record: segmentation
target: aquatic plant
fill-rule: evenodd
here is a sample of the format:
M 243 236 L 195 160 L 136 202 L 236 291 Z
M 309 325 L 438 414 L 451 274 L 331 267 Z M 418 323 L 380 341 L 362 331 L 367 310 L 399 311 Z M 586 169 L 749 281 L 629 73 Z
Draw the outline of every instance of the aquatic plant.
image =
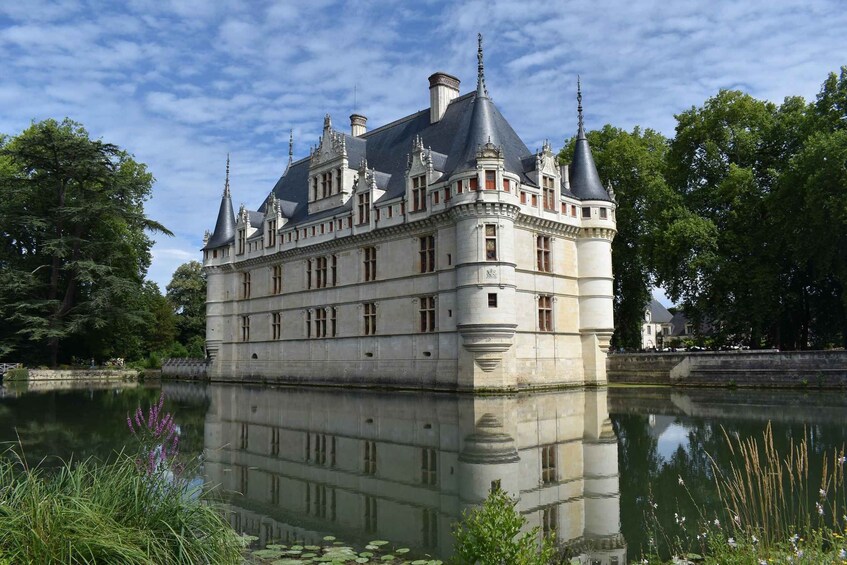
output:
M 134 414 L 127 415 L 126 422 L 130 431 L 139 443 L 140 452 L 136 460 L 137 465 L 149 475 L 153 475 L 160 471 L 169 470 L 177 474 L 182 470 L 182 466 L 177 463 L 177 457 L 179 453 L 179 428 L 170 412 L 163 412 L 165 395 L 161 392 L 158 402 L 148 408 L 146 418 L 142 407 L 138 406 Z

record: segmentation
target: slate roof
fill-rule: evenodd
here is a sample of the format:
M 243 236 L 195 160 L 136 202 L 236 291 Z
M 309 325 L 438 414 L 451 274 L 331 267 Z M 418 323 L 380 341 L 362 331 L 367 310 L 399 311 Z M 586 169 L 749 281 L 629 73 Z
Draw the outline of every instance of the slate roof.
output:
M 569 173 L 571 191 L 576 197 L 582 200 L 599 200 L 608 201 L 612 200 L 608 192 L 604 189 L 595 165 L 588 141 L 582 126 L 580 124 L 574 154 Z
M 648 305 L 648 309 L 651 317 L 651 323 L 668 323 L 672 321 L 673 316 L 662 304 L 655 299 L 651 299 Z
M 203 249 L 210 249 L 220 247 L 229 243 L 234 240 L 235 234 L 235 218 L 232 206 L 231 198 L 228 190 L 225 190 L 222 199 L 214 231 L 207 242 Z

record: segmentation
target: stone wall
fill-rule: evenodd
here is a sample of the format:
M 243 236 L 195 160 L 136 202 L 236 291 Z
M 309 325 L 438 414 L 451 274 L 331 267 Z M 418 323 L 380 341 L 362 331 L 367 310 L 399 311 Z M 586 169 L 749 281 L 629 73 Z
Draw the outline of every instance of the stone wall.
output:
M 608 377 L 610 383 L 639 384 L 660 384 L 680 386 L 734 386 L 757 387 L 820 387 L 831 388 L 847 386 L 847 351 L 814 351 L 782 352 L 768 350 L 764 351 L 684 353 L 648 353 L 611 355 L 608 359 Z
M 162 376 L 169 377 L 176 377 L 194 379 L 207 379 L 207 375 L 208 361 L 204 358 L 169 358 L 163 362 L 161 372 Z
M 60 369 L 56 370 L 50 369 L 29 369 L 29 382 L 40 381 L 62 380 L 85 381 L 91 382 L 104 381 L 114 381 L 135 380 L 138 376 L 138 371 L 133 369 Z

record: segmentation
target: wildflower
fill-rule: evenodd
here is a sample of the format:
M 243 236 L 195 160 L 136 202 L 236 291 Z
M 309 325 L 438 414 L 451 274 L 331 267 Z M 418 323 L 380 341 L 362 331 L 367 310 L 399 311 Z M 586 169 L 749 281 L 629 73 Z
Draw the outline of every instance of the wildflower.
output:
M 713 522 L 714 526 L 719 527 L 721 526 L 719 519 L 716 518 Z
M 657 503 L 653 502 L 652 505 L 653 509 L 657 509 L 658 507 Z
M 796 553 L 796 554 L 798 558 L 802 558 L 804 554 L 803 550 L 798 549 Z
M 753 544 L 755 544 L 759 541 L 757 537 L 754 535 L 752 535 L 751 540 Z
M 737 545 L 733 537 L 729 537 L 727 541 L 729 546 L 736 549 Z
M 736 524 L 740 526 L 741 520 L 739 516 L 737 515 L 735 515 L 733 519 Z
M 841 457 L 840 457 L 838 461 L 840 464 L 844 464 L 847 459 L 847 457 L 843 456 Z
M 846 550 L 842 548 L 839 552 L 839 558 L 843 559 L 847 559 L 847 550 Z
M 826 490 L 822 488 L 819 491 L 821 498 L 825 498 L 826 496 Z
M 819 515 L 822 516 L 824 515 L 824 509 L 822 505 L 818 502 L 816 502 L 816 508 Z
M 796 544 L 799 538 L 799 534 L 795 534 L 789 538 L 789 540 L 792 544 L 796 546 Z
M 678 476 L 678 484 L 684 486 L 684 482 L 681 476 L 679 474 Z
M 767 565 L 767 561 L 763 559 L 759 561 L 759 565 Z

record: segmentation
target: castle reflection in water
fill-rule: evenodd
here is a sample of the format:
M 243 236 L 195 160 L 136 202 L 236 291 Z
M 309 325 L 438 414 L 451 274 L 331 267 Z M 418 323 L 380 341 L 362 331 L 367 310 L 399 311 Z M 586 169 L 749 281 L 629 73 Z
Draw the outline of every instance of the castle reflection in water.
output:
M 605 389 L 579 390 L 509 396 L 488 396 L 229 386 L 215 385 L 207 389 L 211 402 L 205 421 L 206 474 L 209 481 L 230 493 L 231 523 L 237 530 L 258 536 L 261 544 L 279 541 L 315 543 L 330 534 L 353 544 L 381 538 L 443 559 L 452 553 L 451 526 L 469 506 L 480 504 L 495 484 L 519 498 L 517 509 L 545 535 L 554 533 L 559 543 L 570 548 L 587 565 L 622 565 L 626 560 L 626 544 L 620 532 L 620 504 L 617 442 L 609 419 Z

